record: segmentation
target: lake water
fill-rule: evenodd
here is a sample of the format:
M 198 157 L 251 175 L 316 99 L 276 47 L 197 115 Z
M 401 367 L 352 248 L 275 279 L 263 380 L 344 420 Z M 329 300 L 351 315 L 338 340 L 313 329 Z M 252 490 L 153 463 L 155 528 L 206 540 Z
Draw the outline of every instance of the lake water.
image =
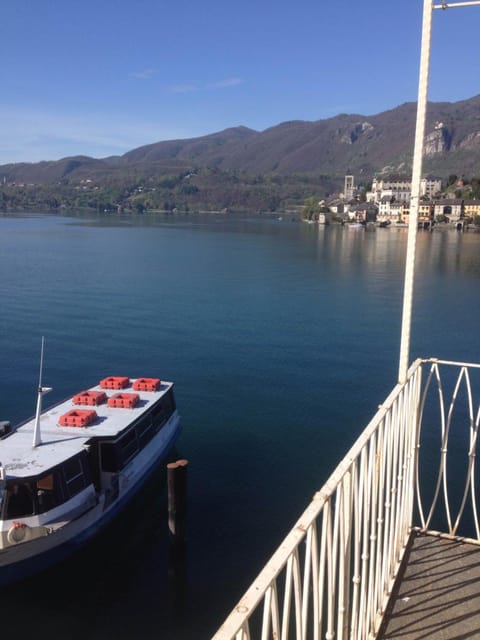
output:
M 38 214 L 0 217 L 0 354 L 0 418 L 16 422 L 34 414 L 41 335 L 46 337 L 43 383 L 55 389 L 44 401 L 51 404 L 110 375 L 155 376 L 176 381 L 176 397 L 183 424 L 177 455 L 189 459 L 187 556 L 182 571 L 173 571 L 169 560 L 163 471 L 149 484 L 136 504 L 101 538 L 72 560 L 3 593 L 3 634 L 34 634 L 38 640 L 68 630 L 68 638 L 111 639 L 203 639 L 211 636 L 394 385 L 397 375 L 406 233 L 404 229 L 353 230 L 336 226 L 320 227 L 273 216 L 143 216 L 137 217 L 55 216 Z M 480 234 L 439 231 L 419 232 L 412 357 L 429 356 L 479 362 L 480 272 Z

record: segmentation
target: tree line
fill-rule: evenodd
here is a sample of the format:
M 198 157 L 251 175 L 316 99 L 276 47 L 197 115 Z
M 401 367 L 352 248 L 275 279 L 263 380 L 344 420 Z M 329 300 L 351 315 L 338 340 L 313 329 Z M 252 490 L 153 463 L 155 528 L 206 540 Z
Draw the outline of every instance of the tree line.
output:
M 162 175 L 107 177 L 100 179 L 65 179 L 53 184 L 4 184 L 0 186 L 0 210 L 26 210 L 34 208 L 51 210 L 70 209 L 87 209 L 101 212 L 188 211 L 216 211 L 220 210 L 237 211 L 285 211 L 292 207 L 301 207 L 307 197 L 314 193 L 316 198 L 322 198 L 337 190 L 341 180 L 325 176 L 298 174 L 284 176 L 279 174 L 253 175 L 238 170 L 222 171 L 216 168 L 192 169 Z

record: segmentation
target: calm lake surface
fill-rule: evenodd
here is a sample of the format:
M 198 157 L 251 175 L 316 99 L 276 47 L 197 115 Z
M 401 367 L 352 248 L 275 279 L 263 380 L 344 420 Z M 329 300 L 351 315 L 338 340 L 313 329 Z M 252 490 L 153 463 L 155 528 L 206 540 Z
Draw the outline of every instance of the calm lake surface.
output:
M 51 637 L 53 628 L 73 639 L 203 639 L 211 636 L 376 410 L 397 381 L 406 229 L 378 229 L 374 232 L 303 224 L 274 216 L 143 216 L 139 217 L 55 216 L 39 214 L 0 217 L 0 354 L 0 419 L 20 421 L 34 414 L 41 335 L 46 336 L 44 383 L 55 389 L 44 401 L 49 405 L 110 375 L 155 376 L 175 381 L 177 404 L 184 424 L 177 455 L 189 459 L 189 499 L 187 555 L 184 566 L 173 572 L 168 551 L 164 473 L 162 468 L 135 503 L 101 538 L 67 563 L 3 592 L 3 635 L 34 635 L 38 640 Z M 480 234 L 435 231 L 419 232 L 412 356 L 434 356 L 475 362 L 480 360 L 480 295 Z

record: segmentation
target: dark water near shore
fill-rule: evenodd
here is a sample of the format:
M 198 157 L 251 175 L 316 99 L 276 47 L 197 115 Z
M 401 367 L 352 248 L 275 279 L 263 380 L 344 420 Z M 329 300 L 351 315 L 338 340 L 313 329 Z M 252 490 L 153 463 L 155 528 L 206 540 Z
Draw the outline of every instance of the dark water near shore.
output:
M 183 575 L 169 571 L 165 495 L 162 470 L 119 522 L 76 558 L 3 594 L 4 634 L 34 634 L 38 639 L 50 637 L 53 630 L 68 630 L 68 638 L 113 639 L 146 638 L 182 639 L 210 637 L 331 471 L 397 381 L 406 230 L 382 229 L 372 232 L 302 224 L 274 217 L 58 217 L 39 215 L 0 217 L 0 389 L 0 419 L 22 420 L 34 413 L 41 335 L 46 337 L 44 382 L 55 389 L 45 400 L 51 403 L 93 384 L 106 375 L 157 376 L 176 381 L 177 404 L 184 423 L 177 454 L 189 459 L 188 549 Z M 419 234 L 412 354 L 479 362 L 480 272 L 480 235 L 438 231 Z

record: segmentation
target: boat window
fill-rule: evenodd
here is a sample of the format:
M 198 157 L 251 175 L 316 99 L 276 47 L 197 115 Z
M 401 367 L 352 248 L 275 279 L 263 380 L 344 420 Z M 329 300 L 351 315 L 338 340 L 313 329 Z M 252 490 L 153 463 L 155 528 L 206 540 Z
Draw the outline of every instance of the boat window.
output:
M 88 466 L 82 464 L 81 456 L 77 456 L 65 462 L 62 466 L 66 485 L 67 493 L 71 498 L 83 489 L 90 484 L 90 480 L 88 470 Z
M 116 447 L 115 443 L 110 442 L 106 443 L 101 443 L 101 467 L 103 471 L 110 472 L 114 473 L 120 470 L 120 466 L 117 457 Z
M 36 480 L 35 484 L 36 488 L 37 506 L 37 513 L 43 513 L 51 509 L 64 502 L 64 494 L 60 476 L 59 476 L 58 472 L 50 472 L 50 473 Z
M 4 509 L 4 518 L 9 519 L 26 516 L 33 515 L 35 511 L 35 504 L 32 484 L 29 482 L 23 482 L 8 482 L 6 487 Z
M 175 409 L 175 402 L 172 390 L 170 389 L 162 398 L 160 402 L 155 406 L 152 413 L 154 420 L 156 426 L 158 427 L 163 425 L 171 416 Z
M 116 442 L 105 442 L 101 443 L 101 467 L 103 471 L 114 473 L 119 471 L 129 463 L 131 459 L 135 456 L 139 449 L 136 430 L 133 428 L 126 433 Z
M 172 389 L 168 389 L 170 390 L 164 395 L 165 408 L 167 415 L 170 416 L 176 408 L 174 395 Z
M 138 446 L 137 437 L 135 429 L 132 429 L 124 435 L 119 441 L 121 458 L 121 463 L 124 467 L 134 456 L 138 450 Z
M 139 441 L 140 448 L 145 447 L 147 443 L 151 440 L 154 434 L 152 420 L 151 415 L 147 415 L 141 422 L 136 425 L 136 429 Z

